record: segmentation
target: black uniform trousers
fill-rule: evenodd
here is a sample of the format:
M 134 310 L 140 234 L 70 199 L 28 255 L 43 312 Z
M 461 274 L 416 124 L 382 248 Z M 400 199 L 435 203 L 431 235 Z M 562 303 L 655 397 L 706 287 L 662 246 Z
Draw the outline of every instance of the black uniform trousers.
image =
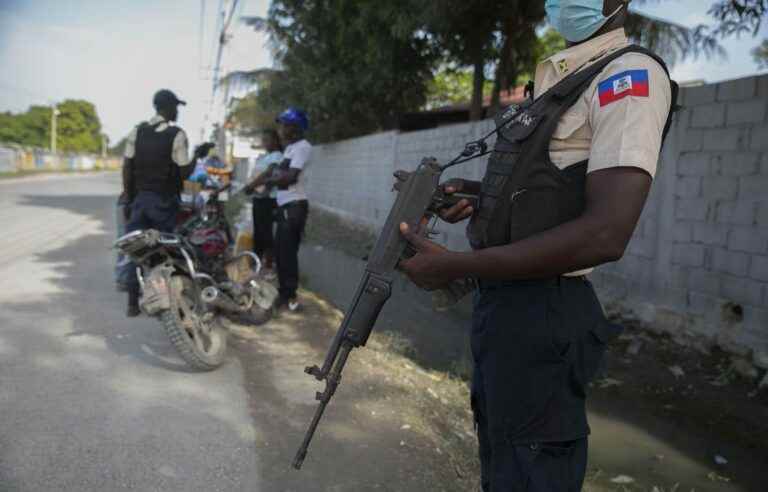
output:
M 149 191 L 139 191 L 130 205 L 130 216 L 126 224 L 126 234 L 138 230 L 155 229 L 161 232 L 173 232 L 175 228 L 179 206 L 178 197 L 171 195 L 167 195 Z M 136 272 L 136 265 L 132 264 L 128 270 L 128 287 L 134 294 L 138 292 L 139 287 Z
M 586 469 L 588 428 L 585 405 L 587 384 L 600 369 L 607 341 L 620 334 L 621 328 L 608 322 L 591 285 L 584 277 L 561 277 L 557 279 L 482 283 L 475 296 L 471 345 L 474 362 L 472 388 L 472 405 L 478 434 L 483 492 L 577 492 L 581 490 Z
M 299 282 L 299 271 L 298 252 L 303 235 L 309 210 L 308 201 L 304 200 L 291 202 L 277 208 L 276 217 L 277 224 L 275 240 L 275 258 L 277 266 L 280 299 L 286 300 L 295 298 Z
M 274 250 L 274 234 L 273 230 L 274 224 L 274 214 L 277 206 L 275 198 L 265 197 L 254 197 L 252 201 L 253 235 L 253 252 L 263 259 L 264 253 L 271 254 Z

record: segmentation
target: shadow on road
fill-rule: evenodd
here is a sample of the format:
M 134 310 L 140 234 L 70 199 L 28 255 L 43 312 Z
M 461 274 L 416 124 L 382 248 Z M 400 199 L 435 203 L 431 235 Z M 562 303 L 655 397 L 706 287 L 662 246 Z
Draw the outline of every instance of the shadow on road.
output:
M 124 487 L 140 490 L 258 490 L 258 472 L 254 462 L 254 429 L 250 423 L 239 365 L 231 362 L 215 373 L 192 374 L 177 356 L 156 320 L 147 319 L 128 320 L 124 316 L 125 295 L 115 291 L 112 275 L 113 209 L 114 197 L 94 195 L 28 195 L 19 200 L 19 207 L 62 209 L 93 219 L 80 236 L 73 230 L 74 239 L 39 254 L 28 255 L 9 267 L 16 277 L 3 279 L 5 294 L 0 313 L 0 402 L 4 402 L 0 427 L 0 490 L 109 490 Z M 21 286 L 18 296 L 12 290 L 15 282 Z
M 126 294 L 116 291 L 112 272 L 114 253 L 112 247 L 115 237 L 114 209 L 115 199 L 108 196 L 69 195 L 64 196 L 26 195 L 20 205 L 64 209 L 88 217 L 101 223 L 104 233 L 84 236 L 57 249 L 36 255 L 39 261 L 50 264 L 58 274 L 52 282 L 60 288 L 60 293 L 51 295 L 48 300 L 60 309 L 66 309 L 75 320 L 74 326 L 78 328 L 65 336 L 72 337 L 91 335 L 103 338 L 109 349 L 119 356 L 130 356 L 146 364 L 172 371 L 187 373 L 197 372 L 175 357 L 175 352 L 165 336 L 162 327 L 156 320 L 143 317 L 130 320 L 124 316 Z M 35 311 L 41 309 L 37 304 L 14 304 L 14 309 Z M 104 319 L 104 325 L 94 325 L 93 319 Z M 137 325 L 145 328 L 151 324 L 153 329 L 134 329 Z

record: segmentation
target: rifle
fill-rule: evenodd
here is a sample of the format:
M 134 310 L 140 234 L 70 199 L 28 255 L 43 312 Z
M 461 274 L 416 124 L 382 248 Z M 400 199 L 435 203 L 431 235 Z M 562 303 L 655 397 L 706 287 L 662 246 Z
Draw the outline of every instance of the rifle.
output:
M 477 196 L 463 193 L 445 194 L 439 183 L 444 169 L 461 162 L 460 157 L 469 157 L 468 152 L 477 153 L 477 148 L 470 148 L 471 143 L 461 156 L 445 166 L 440 166 L 435 158 L 425 158 L 414 172 L 399 171 L 395 173 L 397 197 L 376 243 L 370 255 L 365 271 L 348 310 L 333 340 L 322 367 L 314 366 L 305 368 L 305 372 L 326 383 L 324 391 L 316 394 L 319 405 L 293 463 L 295 469 L 300 469 L 307 454 L 308 448 L 324 411 L 339 386 L 342 372 L 351 352 L 355 348 L 365 346 L 380 312 L 390 296 L 394 274 L 400 260 L 414 255 L 415 251 L 400 233 L 400 224 L 404 222 L 413 226 L 420 223 L 423 217 L 433 217 L 442 209 L 451 207 L 463 199 L 475 200 Z M 456 302 L 475 287 L 473 281 L 457 281 L 442 290 L 442 295 Z M 480 148 L 483 152 L 487 151 L 483 142 Z

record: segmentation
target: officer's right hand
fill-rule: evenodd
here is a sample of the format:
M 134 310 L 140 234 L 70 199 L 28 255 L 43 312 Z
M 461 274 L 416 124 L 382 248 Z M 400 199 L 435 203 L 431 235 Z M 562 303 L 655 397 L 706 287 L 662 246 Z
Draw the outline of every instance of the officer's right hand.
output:
M 440 212 L 440 217 L 445 221 L 452 224 L 462 221 L 470 217 L 474 211 L 471 200 L 463 199 L 449 208 L 445 209 Z M 444 193 L 448 195 L 464 192 L 465 182 L 463 179 L 455 178 L 447 181 L 441 185 Z
M 197 146 L 194 151 L 194 155 L 196 159 L 206 157 L 209 152 L 214 146 L 213 144 L 208 143 L 204 143 Z

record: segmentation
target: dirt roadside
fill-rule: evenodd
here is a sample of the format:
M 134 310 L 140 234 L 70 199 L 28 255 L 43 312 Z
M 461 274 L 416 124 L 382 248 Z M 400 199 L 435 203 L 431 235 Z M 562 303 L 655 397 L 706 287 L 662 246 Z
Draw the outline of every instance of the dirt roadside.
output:
M 302 295 L 304 306 L 302 314 L 285 314 L 261 327 L 237 329 L 233 348 L 244 365 L 254 420 L 262 430 L 256 444 L 261 460 L 258 466 L 266 490 L 285 491 L 459 491 L 476 490 L 478 467 L 474 454 L 475 441 L 466 385 L 443 374 L 423 370 L 399 353 L 406 349 L 402 340 L 375 333 L 367 347 L 354 352 L 345 370 L 343 382 L 327 411 L 301 471 L 295 471 L 289 466 L 316 407 L 313 395 L 322 388 L 302 370 L 305 366 L 319 363 L 342 317 L 341 312 L 317 296 L 305 291 Z M 266 429 L 258 424 L 265 422 L 271 423 Z
M 353 352 L 340 388 L 327 411 L 303 469 L 298 473 L 289 466 L 315 408 L 314 393 L 321 388 L 303 372 L 304 365 L 320 363 L 343 314 L 317 295 L 304 291 L 305 310 L 300 314 L 286 314 L 259 328 L 235 328 L 234 349 L 245 367 L 253 419 L 261 424 L 256 446 L 262 459 L 258 466 L 268 491 L 478 491 L 479 471 L 466 383 L 443 373 L 422 369 L 407 356 L 411 348 L 404 338 L 375 332 L 367 348 Z M 765 395 L 754 392 L 754 384 L 736 379 L 721 387 L 709 384 L 722 374 L 720 355 L 711 354 L 709 360 L 694 350 L 683 351 L 670 340 L 642 334 L 643 347 L 635 356 L 627 353 L 629 346 L 635 344 L 638 332 L 619 341 L 610 348 L 606 372 L 594 385 L 590 406 L 591 438 L 590 464 L 585 491 L 646 491 L 651 492 L 764 491 L 768 418 Z M 686 375 L 676 377 L 668 367 L 678 365 Z M 728 464 L 715 464 L 715 455 L 728 460 Z

